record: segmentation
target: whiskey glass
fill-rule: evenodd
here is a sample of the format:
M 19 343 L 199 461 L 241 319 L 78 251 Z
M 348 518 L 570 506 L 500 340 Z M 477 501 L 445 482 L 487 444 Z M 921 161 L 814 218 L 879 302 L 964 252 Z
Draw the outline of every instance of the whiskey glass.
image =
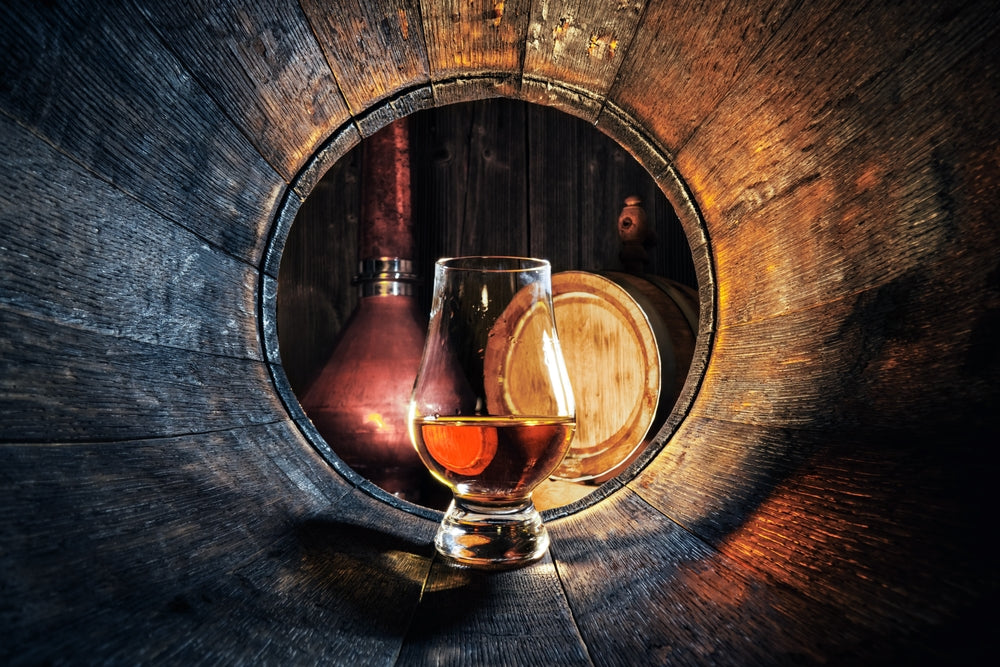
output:
M 436 550 L 453 564 L 483 569 L 513 568 L 544 556 L 550 539 L 532 499 L 532 490 L 559 466 L 569 447 L 575 428 L 574 399 L 557 337 L 552 302 L 550 265 L 546 260 L 520 257 L 484 256 L 439 259 L 435 264 L 434 287 L 428 331 L 409 409 L 410 436 L 425 467 L 452 491 L 452 499 L 435 537 Z

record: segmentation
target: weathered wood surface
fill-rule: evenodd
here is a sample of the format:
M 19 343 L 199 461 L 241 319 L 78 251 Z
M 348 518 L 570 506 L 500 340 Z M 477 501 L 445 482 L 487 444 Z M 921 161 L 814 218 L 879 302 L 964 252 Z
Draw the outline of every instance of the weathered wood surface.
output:
M 256 265 L 263 251 L 266 230 L 284 186 L 269 165 L 138 14 L 129 2 L 51 4 L 18 1 L 5 5 L 0 37 L 3 48 L 3 86 L 0 90 L 0 103 L 5 112 L 66 155 L 170 220 L 236 256 Z
M 430 168 L 414 169 L 414 191 L 430 191 L 431 197 L 415 204 L 414 213 L 421 228 L 418 232 L 422 263 L 429 268 L 436 257 L 469 254 L 517 254 L 514 249 L 526 249 L 528 244 L 527 154 L 523 149 L 526 129 L 525 108 L 517 107 L 505 114 L 495 105 L 479 105 L 471 116 L 454 107 L 444 107 L 444 117 L 423 115 L 419 118 L 430 124 L 429 130 L 433 132 L 435 123 L 460 128 L 457 132 L 445 134 L 429 145 L 420 145 L 420 136 L 435 136 L 418 131 L 413 133 L 418 144 L 414 150 L 414 158 L 430 155 Z
M 425 28 L 428 64 L 434 81 L 435 101 L 439 104 L 499 95 L 515 96 L 519 88 L 524 56 L 523 50 L 531 2 L 527 0 L 502 1 L 494 0 L 446 0 L 442 2 L 422 3 L 421 13 Z M 455 25 L 461 25 L 463 29 L 455 30 Z
M 5 116 L 0 116 L 0 182 L 2 186 L 3 250 L 0 254 L 0 276 L 4 292 L 0 307 L 44 321 L 37 326 L 67 325 L 79 330 L 154 345 L 241 359 L 262 359 L 261 344 L 253 328 L 236 322 L 251 318 L 256 308 L 257 272 L 246 263 L 205 242 L 201 236 L 165 218 L 72 160 Z M 219 320 L 218 312 L 233 311 L 235 319 Z M 7 360 L 17 359 L 16 349 Z
M 1000 301 L 996 215 L 1000 25 L 991 2 L 929 4 L 740 2 L 646 3 L 612 64 L 573 54 L 556 62 L 551 41 L 528 53 L 532 21 L 573 11 L 575 25 L 602 25 L 611 5 L 581 2 L 503 3 L 512 37 L 483 33 L 496 3 L 361 2 L 231 5 L 293 36 L 302 69 L 232 48 L 253 45 L 244 28 L 218 18 L 221 34 L 167 3 L 13 1 L 0 8 L 0 129 L 4 151 L 0 184 L 0 590 L 0 662 L 361 663 L 781 664 L 977 663 L 989 656 L 998 582 L 988 536 L 992 468 L 984 457 L 998 435 Z M 690 414 L 674 414 L 642 472 L 600 488 L 596 505 L 551 512 L 552 556 L 531 569 L 468 579 L 432 560 L 433 515 L 390 500 L 327 460 L 293 402 L 274 342 L 278 265 L 293 209 L 353 143 L 389 121 L 435 104 L 504 93 L 530 99 L 544 89 L 547 103 L 589 119 L 628 147 L 670 197 L 689 237 L 704 302 L 701 345 L 704 376 L 689 384 Z M 348 120 L 332 97 L 325 118 L 274 113 L 268 130 L 253 107 L 331 79 L 347 104 Z M 553 246 L 519 221 L 496 235 L 543 251 Z M 480 182 L 461 215 L 483 211 L 502 188 Z M 484 115 L 483 132 L 455 152 L 498 150 Z M 470 65 L 446 70 L 443 58 L 451 44 L 464 44 Z M 596 227 L 579 224 L 571 247 L 601 246 Z M 543 131 L 573 145 L 571 130 L 528 124 L 524 144 Z M 287 182 L 304 155 L 326 154 Z M 598 160 L 587 183 L 600 187 L 605 171 Z M 317 71 L 311 33 L 330 70 Z M 507 179 L 497 158 L 481 173 Z M 526 156 L 517 182 L 534 182 Z M 500 653 L 513 633 L 522 652 Z M 248 79 L 241 67 L 275 68 Z M 458 244 L 456 229 L 434 232 Z
M 714 462 L 686 458 L 690 450 L 668 448 L 655 462 L 658 474 L 631 485 L 641 497 L 741 565 L 748 580 L 776 585 L 770 593 L 742 597 L 762 599 L 782 589 L 795 603 L 794 616 L 781 624 L 793 627 L 811 644 L 809 662 L 822 659 L 848 663 L 878 664 L 899 660 L 916 664 L 973 664 L 984 659 L 983 637 L 995 616 L 990 600 L 997 583 L 986 539 L 969 534 L 970 526 L 990 521 L 988 444 L 994 434 L 963 433 L 964 442 L 955 441 L 956 428 L 943 428 L 922 438 L 873 429 L 873 433 L 844 433 L 835 441 L 812 432 L 747 426 L 698 418 L 686 420 L 676 440 L 701 438 Z
M 629 0 L 613 3 L 594 0 L 558 0 L 532 4 L 530 20 L 524 46 L 524 97 L 534 102 L 560 108 L 574 109 L 576 114 L 589 120 L 595 120 L 622 64 L 622 54 L 628 53 L 632 38 L 647 3 L 643 0 Z M 552 89 L 551 81 L 559 81 L 560 88 Z
M 456 569 L 437 562 L 433 565 L 417 612 L 397 660 L 402 665 L 474 664 L 491 665 L 582 665 L 590 662 L 586 646 L 579 633 L 557 571 L 549 555 L 531 569 L 490 574 Z
M 996 53 L 989 40 L 998 30 L 995 20 L 984 26 L 974 11 L 956 12 L 944 5 L 915 17 L 904 5 L 855 16 L 836 9 L 798 14 L 775 33 L 752 75 L 747 73 L 677 153 L 678 166 L 700 193 L 720 268 L 720 281 L 732 287 L 720 302 L 720 326 L 817 306 L 895 281 L 962 282 L 978 279 L 966 270 L 954 270 L 962 252 L 956 245 L 961 238 L 978 238 L 982 248 L 995 247 L 998 236 L 984 209 L 975 207 L 978 182 L 996 166 L 983 152 L 990 143 L 986 109 L 996 108 L 998 92 L 994 75 L 985 74 Z M 978 76 L 988 77 L 980 85 L 955 87 L 953 81 L 971 81 Z M 834 57 L 838 63 L 832 71 L 811 65 Z M 951 285 L 946 289 L 978 294 L 979 287 Z M 919 291 L 906 288 L 907 298 L 920 302 Z M 894 75 L 886 71 L 886 61 L 897 63 Z M 795 239 L 785 241 L 789 228 L 799 232 Z
M 553 546 L 552 554 L 583 637 L 598 664 L 726 664 L 810 664 L 822 659 L 829 650 L 812 626 L 812 619 L 801 613 L 811 605 L 795 590 L 769 587 L 737 561 L 704 542 L 627 490 L 600 503 L 601 517 L 594 517 L 595 507 L 553 523 L 559 538 Z M 606 545 L 606 549 L 594 550 L 595 539 Z M 739 626 L 739 631 L 719 630 Z
M 685 0 L 681 2 L 648 2 L 640 25 L 626 53 L 609 96 L 610 101 L 630 114 L 645 119 L 644 128 L 671 151 L 677 151 L 755 64 L 770 61 L 769 42 L 775 32 L 785 25 L 793 35 L 803 21 L 838 9 L 834 3 L 828 2 L 813 10 L 796 11 L 796 3 L 786 0 L 771 2 L 747 2 L 728 0 L 706 3 L 699 0 Z M 839 60 L 824 67 L 814 60 L 809 63 L 828 76 L 840 65 Z M 826 24 L 831 32 L 840 29 L 836 21 Z M 696 190 L 700 184 L 688 181 Z M 743 127 L 737 118 L 737 129 Z
M 372 499 L 332 480 L 289 422 L 279 424 L 175 438 L 81 444 L 7 445 L 0 448 L 4 502 L 0 507 L 5 593 L 0 604 L 0 621 L 6 631 L 0 658 L 6 664 L 93 660 L 134 663 L 196 663 L 231 660 L 237 655 L 253 662 L 295 664 L 339 659 L 353 653 L 369 664 L 386 664 L 396 654 L 431 563 L 427 521 L 378 521 L 371 512 Z M 274 631 L 261 632 L 261 624 L 273 625 Z
M 375 103 L 396 95 L 416 84 L 429 83 L 427 57 L 424 49 L 425 39 L 421 22 L 421 11 L 417 0 L 388 0 L 377 2 L 361 0 L 344 0 L 334 3 L 317 0 L 301 0 L 300 4 L 318 40 L 352 114 L 359 115 Z
M 238 126 L 243 128 L 259 152 L 289 182 L 312 155 L 304 152 L 351 118 L 336 80 L 298 4 L 290 0 L 264 0 L 253 3 L 237 2 L 144 2 L 140 0 L 137 5 L 203 88 L 210 91 Z M 203 48 L 206 42 L 218 44 L 222 52 Z
M 270 387 L 268 368 L 261 361 L 235 358 L 136 342 L 110 335 L 95 334 L 43 318 L 13 313 L 0 305 L 0 324 L 6 333 L 0 343 L 0 389 L 4 397 L 4 427 L 0 435 L 0 442 L 63 440 L 85 441 L 170 436 L 272 422 L 282 418 L 282 404 Z

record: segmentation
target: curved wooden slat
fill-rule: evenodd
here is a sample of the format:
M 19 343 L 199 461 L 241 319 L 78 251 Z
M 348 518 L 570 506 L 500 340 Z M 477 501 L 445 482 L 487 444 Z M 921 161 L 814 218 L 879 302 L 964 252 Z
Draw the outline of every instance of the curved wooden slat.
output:
M 0 320 L 5 336 L 0 341 L 0 395 L 4 409 L 4 425 L 0 441 L 94 441 L 166 436 L 226 429 L 243 425 L 275 422 L 286 417 L 282 404 L 273 391 L 267 366 L 261 361 L 221 356 L 139 342 L 65 326 L 47 319 L 15 313 L 0 307 Z
M 532 568 L 498 573 L 485 573 L 458 569 L 434 562 L 418 608 L 396 664 L 435 664 L 582 665 L 590 663 L 586 645 L 582 642 L 562 589 L 560 578 L 547 555 L 541 562 Z
M 513 96 L 519 91 L 523 57 L 523 46 L 531 3 L 524 0 L 511 2 L 492 0 L 446 0 L 442 2 L 420 4 L 427 46 L 427 56 L 434 89 L 435 102 L 440 105 L 498 95 Z
M 674 201 L 691 241 L 703 295 L 717 312 L 702 332 L 705 380 L 689 382 L 690 413 L 671 417 L 677 431 L 637 477 L 601 488 L 596 505 L 552 515 L 552 560 L 503 576 L 466 581 L 431 564 L 432 517 L 389 500 L 347 473 L 335 475 L 303 438 L 309 428 L 287 403 L 275 346 L 266 342 L 266 362 L 247 352 L 250 331 L 274 338 L 273 311 L 247 313 L 243 265 L 260 266 L 265 229 L 281 195 L 305 197 L 321 174 L 303 173 L 294 195 L 249 141 L 225 114 L 241 115 L 224 91 L 204 91 L 132 4 L 15 2 L 3 5 L 4 82 L 0 89 L 4 142 L 19 152 L 4 164 L 5 221 L 4 298 L 1 307 L 0 551 L 4 661 L 359 662 L 520 659 L 499 653 L 510 627 L 544 628 L 523 649 L 547 662 L 776 664 L 984 660 L 998 581 L 983 537 L 990 505 L 988 448 L 996 439 L 998 287 L 993 215 L 997 185 L 997 22 L 989 2 L 951 5 L 720 2 L 648 3 L 605 100 L 590 61 L 538 63 L 556 97 L 547 101 L 599 122 L 636 154 Z M 302 3 L 361 135 L 430 103 L 503 93 L 506 76 L 458 68 L 446 83 L 425 54 L 471 32 L 469 22 L 427 21 L 453 4 L 384 1 L 373 3 Z M 149 286 L 152 318 L 167 318 L 167 333 L 134 321 L 138 306 L 97 295 L 113 275 L 129 280 L 131 301 L 145 278 L 136 258 L 153 260 L 158 271 L 193 249 L 193 236 L 209 245 L 186 287 Z M 103 271 L 92 287 L 58 260 L 63 235 Z M 212 332 L 235 326 L 210 353 L 192 348 L 198 327 L 168 325 L 191 317 Z M 265 256 L 259 309 L 273 305 L 280 250 Z M 105 214 L 118 244 L 75 226 L 88 206 Z M 61 170 L 65 192 L 28 171 L 52 166 L 54 149 L 76 165 Z M 222 46 L 207 39 L 193 62 L 228 62 Z M 577 3 L 577 24 L 597 25 L 607 8 Z M 301 146 L 272 161 L 292 165 L 318 142 L 303 132 Z M 39 230 L 40 217 L 30 200 L 51 202 L 56 224 Z M 489 593 L 467 618 L 446 614 L 454 603 L 473 604 L 479 591 Z M 345 130 L 328 148 L 334 156 L 357 136 Z M 179 244 L 175 254 L 154 251 L 151 236 Z M 67 322 L 75 298 L 88 314 L 87 322 Z M 506 6 L 507 18 L 525 22 L 526 50 L 531 16 Z M 115 274 L 112 258 L 120 251 L 136 263 Z M 481 653 L 467 642 L 470 631 L 489 638 Z M 274 231 L 279 249 L 290 222 L 286 214 Z M 484 63 L 491 57 L 486 39 L 474 47 Z
M 773 40 L 758 73 L 744 78 L 676 156 L 678 165 L 698 192 L 721 271 L 736 271 L 720 295 L 720 325 L 775 315 L 833 300 L 914 273 L 936 274 L 934 264 L 954 262 L 959 238 L 982 238 L 981 250 L 996 244 L 995 225 L 986 224 L 976 181 L 986 165 L 982 151 L 968 137 L 990 137 L 979 110 L 997 105 L 997 86 L 986 84 L 949 92 L 951 81 L 975 79 L 995 56 L 996 23 L 982 22 L 972 9 L 954 14 L 944 6 L 917 17 L 898 6 L 872 16 L 808 14 L 786 26 Z M 837 58 L 836 75 L 810 64 Z M 886 42 L 878 37 L 891 32 L 900 38 Z M 894 63 L 891 77 L 885 72 L 886 63 Z M 963 271 L 963 279 L 977 279 Z M 841 29 L 829 29 L 835 20 Z
M 790 1 L 758 2 L 723 1 L 707 3 L 694 0 L 678 3 L 649 2 L 623 60 L 609 98 L 630 116 L 643 119 L 643 130 L 659 139 L 662 146 L 672 153 L 678 151 L 690 134 L 699 127 L 753 65 L 755 58 L 770 59 L 768 44 L 774 33 L 797 16 L 799 21 L 813 17 L 822 17 L 833 3 L 813 8 L 802 8 Z
M 721 554 L 626 490 L 607 498 L 598 506 L 553 523 L 553 555 L 584 641 L 598 664 L 622 664 L 634 661 L 651 664 L 808 664 L 821 659 L 829 647 L 810 630 L 811 619 L 797 615 L 810 605 L 792 589 L 774 589 L 735 560 Z
M 21 1 L 4 4 L 0 36 L 4 46 L 4 85 L 0 93 L 0 109 L 33 130 L 64 153 L 166 217 L 230 253 L 256 265 L 264 248 L 265 232 L 284 185 L 271 168 L 167 50 L 132 6 L 121 3 L 84 2 L 50 5 Z
M 349 113 L 327 62 L 297 3 L 284 0 L 270 0 L 258 3 L 217 2 L 207 6 L 201 2 L 166 3 L 140 1 L 139 8 L 206 91 L 216 99 L 219 105 L 245 132 L 261 153 L 289 183 L 318 145 L 349 118 Z M 216 43 L 220 48 L 220 55 L 204 48 L 205 43 Z
M 126 338 L 137 342 L 246 359 L 262 359 L 261 345 L 250 315 L 256 310 L 256 273 L 249 265 L 210 245 L 199 236 L 167 220 L 81 167 L 6 117 L 0 115 L 0 196 L 4 202 L 0 217 L 4 239 L 0 262 L 0 308 L 97 334 Z M 243 315 L 219 320 L 218 313 L 232 310 Z M 25 266 L 46 267 L 26 272 Z
M 361 0 L 347 0 L 334 4 L 316 0 L 302 0 L 300 4 L 325 54 L 351 113 L 357 116 L 377 102 L 397 95 L 405 89 L 430 82 L 420 11 L 416 0 L 386 0 L 382 2 L 365 2 Z
M 373 499 L 353 491 L 335 476 L 323 473 L 315 454 L 287 423 L 176 438 L 79 445 L 0 445 L 4 494 L 0 509 L 5 589 L 0 615 L 6 632 L 0 655 L 5 662 L 87 661 L 99 654 L 102 660 L 134 662 L 202 662 L 210 656 L 270 662 L 299 662 L 320 659 L 386 663 L 397 653 L 430 564 L 428 542 L 434 524 L 414 518 L 380 523 L 372 519 Z M 275 630 L 260 633 L 262 622 Z
M 537 103 L 558 107 L 576 106 L 575 112 L 588 120 L 596 119 L 603 99 L 611 88 L 641 18 L 646 9 L 646 1 L 612 3 L 579 0 L 533 3 L 524 48 L 524 97 Z M 551 89 L 551 82 L 558 82 L 558 90 Z M 566 104 L 571 98 L 577 105 Z
M 920 434 L 924 424 L 953 423 L 972 418 L 992 400 L 998 370 L 990 364 L 975 368 L 975 360 L 992 356 L 992 344 L 974 333 L 988 326 L 990 310 L 966 306 L 964 285 L 948 294 L 949 285 L 924 278 L 910 278 L 815 308 L 717 331 L 713 363 L 704 380 L 703 393 L 692 413 L 733 422 L 806 429 L 864 428 L 865 424 Z M 955 300 L 954 310 L 936 300 L 935 289 Z
M 873 433 L 843 432 L 835 439 L 824 433 L 754 427 L 693 418 L 685 423 L 677 437 L 714 443 L 699 458 L 687 459 L 692 450 L 668 448 L 654 464 L 661 472 L 656 478 L 645 477 L 630 486 L 641 496 L 744 567 L 747 576 L 772 590 L 794 591 L 799 613 L 807 616 L 802 632 L 819 650 L 818 656 L 843 656 L 844 660 L 872 663 L 894 659 L 931 663 L 976 661 L 984 648 L 979 637 L 985 628 L 983 592 L 996 589 L 991 553 L 977 548 L 969 527 L 988 520 L 988 511 L 982 504 L 984 489 L 989 485 L 985 450 L 996 434 L 967 432 L 961 445 L 950 440 L 947 427 L 923 440 L 885 430 Z

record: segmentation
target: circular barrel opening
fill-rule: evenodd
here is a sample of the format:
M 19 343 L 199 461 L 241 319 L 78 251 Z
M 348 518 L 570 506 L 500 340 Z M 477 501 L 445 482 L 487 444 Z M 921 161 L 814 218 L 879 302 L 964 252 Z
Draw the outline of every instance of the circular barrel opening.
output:
M 443 509 L 451 496 L 421 466 L 405 432 L 405 404 L 422 345 L 435 259 L 443 256 L 497 254 L 543 257 L 551 262 L 557 323 L 578 404 L 578 439 L 560 469 L 533 494 L 539 510 L 554 509 L 580 502 L 665 442 L 669 435 L 663 427 L 687 380 L 699 327 L 698 281 L 687 237 L 675 210 L 652 176 L 614 140 L 583 120 L 552 108 L 501 98 L 433 108 L 399 119 L 363 141 L 331 165 L 302 203 L 284 241 L 277 284 L 276 315 L 280 360 L 292 392 L 325 443 L 351 469 L 389 494 L 431 509 Z

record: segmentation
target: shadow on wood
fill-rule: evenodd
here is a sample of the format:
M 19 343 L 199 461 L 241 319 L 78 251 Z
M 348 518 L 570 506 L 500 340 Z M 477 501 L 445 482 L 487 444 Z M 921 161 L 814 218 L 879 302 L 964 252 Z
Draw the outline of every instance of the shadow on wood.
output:
M 192 3 L 13 0 L 0 5 L 0 487 L 0 660 L 9 663 L 316 663 L 828 664 L 987 661 L 998 585 L 990 535 L 994 465 L 985 457 L 1000 435 L 1000 268 L 996 194 L 1000 189 L 1000 27 L 992 0 L 934 4 L 752 0 L 746 2 L 506 3 L 431 0 L 326 4 L 294 1 Z M 275 332 L 280 253 L 297 210 L 328 169 L 378 127 L 422 110 L 493 97 L 543 104 L 594 124 L 642 165 L 676 211 L 690 247 L 702 305 L 693 376 L 647 457 L 581 504 L 553 516 L 551 557 L 530 568 L 467 581 L 429 561 L 432 514 L 394 500 L 344 470 L 313 433 L 287 385 Z M 498 239 L 546 249 L 553 238 L 527 238 L 521 222 L 495 230 Z M 576 227 L 570 247 L 590 255 L 601 251 L 598 230 Z M 491 185 L 523 177 L 492 155 L 482 161 Z M 584 168 L 590 190 L 602 188 L 605 160 Z M 469 210 L 496 204 L 485 187 L 469 194 Z M 433 229 L 451 244 L 462 230 Z

